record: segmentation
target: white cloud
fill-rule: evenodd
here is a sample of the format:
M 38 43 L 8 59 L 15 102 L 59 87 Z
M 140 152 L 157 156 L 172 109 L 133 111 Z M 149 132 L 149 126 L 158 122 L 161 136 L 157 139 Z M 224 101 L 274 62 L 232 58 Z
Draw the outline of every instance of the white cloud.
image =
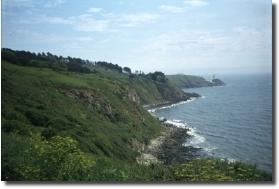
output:
M 52 24 L 73 24 L 73 20 L 71 19 L 67 19 L 60 17 L 52 17 L 43 15 L 43 17 L 42 15 L 39 19 L 39 21 Z
M 163 53 L 170 53 L 185 52 L 189 52 L 188 50 L 199 52 L 204 51 L 203 53 L 211 51 L 214 49 L 219 47 L 227 43 L 227 38 L 224 36 L 213 33 L 207 32 L 195 32 L 181 31 L 179 32 L 171 33 L 159 35 L 159 36 L 149 41 L 146 47 L 153 50 L 155 53 L 155 51 Z
M 272 37 L 272 32 L 270 28 L 266 28 L 258 29 L 252 28 L 245 26 L 238 26 L 232 29 L 235 34 L 235 39 L 232 43 L 232 47 L 231 48 L 235 51 L 248 52 L 252 53 L 257 51 L 260 53 L 267 52 L 265 51 L 270 51 L 272 45 L 272 40 L 271 35 Z
M 185 0 L 184 3 L 191 6 L 202 6 L 209 5 L 207 4 L 209 3 L 204 0 Z
M 116 25 L 124 27 L 134 27 L 141 24 L 148 23 L 152 22 L 158 19 L 160 16 L 159 14 L 149 13 L 136 13 L 132 14 L 127 14 L 117 15 L 113 21 Z
M 161 10 L 166 12 L 175 13 L 180 13 L 184 11 L 184 8 L 183 8 L 176 6 L 166 5 L 162 5 L 158 8 Z
M 91 7 L 87 12 L 92 13 L 98 13 L 102 11 L 102 8 L 95 7 Z
M 45 7 L 46 7 L 50 8 L 55 7 L 64 3 L 65 3 L 65 0 L 49 0 L 45 3 Z
M 65 0 L 27 0 L 3 0 L 3 5 L 2 5 L 7 12 L 7 10 L 12 11 L 9 9 L 17 9 L 16 11 L 21 10 L 19 11 L 24 11 L 28 12 L 28 11 L 32 12 L 37 11 L 42 11 L 42 9 L 49 8 L 53 8 L 63 4 L 67 1 Z
M 100 14 L 98 18 L 96 18 L 96 15 L 90 13 L 101 11 L 104 11 L 100 8 L 91 8 L 88 10 L 84 12 L 86 13 L 76 16 L 66 17 L 62 17 L 42 15 L 38 14 L 39 13 L 33 14 L 27 18 L 23 18 L 16 20 L 14 20 L 15 24 L 41 24 L 45 23 L 50 24 L 69 25 L 74 29 L 79 31 L 90 32 L 113 32 L 117 31 L 121 28 L 126 27 L 134 27 L 148 23 L 151 23 L 155 21 L 160 18 L 160 14 L 141 12 L 140 13 L 126 14 L 105 13 Z
M 15 23 L 24 24 L 39 24 L 43 23 L 52 24 L 62 24 L 69 25 L 74 24 L 74 22 L 73 18 L 54 17 L 53 16 L 41 15 L 31 16 L 33 17 L 26 19 L 26 18 L 14 21 Z
M 75 24 L 74 23 L 74 28 L 79 31 L 90 32 L 99 32 L 108 31 L 109 29 L 110 24 L 109 20 L 97 20 L 91 17 L 87 18 L 83 18 L 81 16 Z

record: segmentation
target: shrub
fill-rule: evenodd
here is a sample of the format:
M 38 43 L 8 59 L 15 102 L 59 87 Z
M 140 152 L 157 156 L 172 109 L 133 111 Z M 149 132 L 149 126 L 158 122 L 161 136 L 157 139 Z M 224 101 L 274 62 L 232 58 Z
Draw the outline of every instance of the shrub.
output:
M 47 116 L 40 112 L 36 111 L 27 111 L 25 114 L 26 116 L 30 121 L 33 125 L 38 126 L 46 126 L 48 121 L 49 120 Z
M 59 181 L 66 180 L 74 181 L 77 180 L 84 180 L 88 179 L 91 170 L 95 163 L 93 158 L 81 151 L 78 147 L 78 143 L 73 139 L 69 137 L 54 136 L 49 140 L 45 140 L 37 135 L 33 135 L 30 140 L 30 147 L 24 150 L 22 157 L 24 161 L 15 168 L 15 172 L 20 176 L 20 180 L 46 180 L 50 181 L 61 180 Z
M 23 135 L 29 135 L 31 133 L 31 129 L 30 126 L 26 125 L 26 124 L 21 122 L 17 120 L 3 120 L 2 125 L 2 131 L 9 133 L 15 132 Z
M 68 128 L 71 123 L 65 119 L 64 118 L 56 117 L 58 118 L 54 118 L 50 120 L 47 124 L 47 125 L 49 128 L 53 128 L 57 130 L 64 130 Z
M 41 134 L 41 136 L 48 140 L 49 139 L 55 136 L 56 135 L 56 131 L 55 130 L 51 128 L 46 128 L 48 129 L 43 130 Z

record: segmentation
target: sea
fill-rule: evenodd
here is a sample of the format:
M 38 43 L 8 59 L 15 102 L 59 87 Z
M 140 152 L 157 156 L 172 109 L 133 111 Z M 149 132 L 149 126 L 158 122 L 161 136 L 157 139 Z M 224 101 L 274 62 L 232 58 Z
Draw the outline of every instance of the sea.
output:
M 155 116 L 161 118 L 166 118 L 166 122 L 174 124 L 180 127 L 186 127 L 190 129 L 189 133 L 192 137 L 185 139 L 184 145 L 199 148 L 201 156 L 225 159 L 229 161 L 240 161 L 251 164 L 255 164 L 258 168 L 266 171 L 272 173 L 273 164 L 272 151 L 273 132 L 272 119 L 272 75 L 264 74 L 256 75 L 226 75 L 219 78 L 227 84 L 225 86 L 194 88 L 182 89 L 186 92 L 195 92 L 203 96 L 199 98 L 194 98 L 188 101 L 154 109 L 149 111 Z

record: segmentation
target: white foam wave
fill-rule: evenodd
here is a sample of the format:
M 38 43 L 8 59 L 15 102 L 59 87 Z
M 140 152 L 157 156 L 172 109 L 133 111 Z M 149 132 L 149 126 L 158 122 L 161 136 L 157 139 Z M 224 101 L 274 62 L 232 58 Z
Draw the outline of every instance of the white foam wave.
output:
M 181 128 L 187 128 L 187 123 L 184 123 L 180 120 L 166 120 L 165 123 L 174 125 L 175 126 Z
M 152 113 L 158 110 L 167 109 L 175 107 L 183 104 L 191 102 L 197 99 L 197 97 L 191 97 L 189 100 L 183 101 L 173 104 L 169 105 L 156 108 L 152 109 L 149 109 L 148 112 Z
M 191 127 L 185 122 L 181 120 L 177 119 L 174 119 L 170 120 L 166 120 L 165 123 L 171 124 L 177 127 L 182 128 L 187 128 L 188 130 L 188 132 L 187 133 L 192 137 L 188 138 L 187 138 L 186 142 L 182 144 L 183 146 L 188 147 L 190 146 L 196 148 L 200 148 L 209 155 L 214 155 L 215 151 L 218 148 L 211 145 L 207 142 L 206 143 L 206 138 L 199 133 L 198 132 L 196 128 L 192 127 Z
M 192 138 L 187 140 L 183 145 L 184 146 L 191 146 L 197 148 L 203 148 L 202 145 L 206 140 L 205 137 L 204 137 L 197 133 L 196 129 L 194 128 L 189 128 L 188 134 L 192 136 Z
M 217 147 L 209 146 L 207 147 L 202 148 L 207 152 L 210 153 L 215 150 L 217 149 Z
M 229 163 L 233 163 L 237 161 L 236 159 L 230 158 L 221 158 L 221 160 L 225 161 L 226 159 Z

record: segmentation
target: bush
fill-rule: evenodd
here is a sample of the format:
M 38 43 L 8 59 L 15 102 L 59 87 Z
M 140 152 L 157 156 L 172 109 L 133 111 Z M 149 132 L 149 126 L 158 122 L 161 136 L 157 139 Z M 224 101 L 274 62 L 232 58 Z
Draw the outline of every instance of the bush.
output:
M 11 50 L 7 49 L 2 49 L 1 55 L 2 59 L 13 63 L 16 64 L 18 64 L 18 60 L 15 53 Z
M 95 162 L 90 156 L 81 151 L 78 147 L 78 142 L 69 137 L 65 137 L 55 136 L 49 140 L 45 140 L 37 135 L 33 135 L 30 140 L 30 147 L 24 150 L 22 157 L 23 161 L 13 170 L 19 176 L 18 180 L 32 181 L 39 180 L 54 181 L 56 180 L 61 181 L 70 180 L 68 181 L 83 180 L 88 180 L 89 174 Z
M 46 115 L 43 115 L 45 114 L 37 111 L 27 111 L 25 114 L 26 116 L 33 125 L 38 126 L 46 126 L 49 119 Z
M 3 120 L 2 125 L 2 131 L 9 133 L 15 132 L 20 134 L 23 135 L 29 135 L 31 133 L 31 129 L 29 125 L 26 125 L 26 124 L 16 120 Z
M 43 130 L 41 134 L 41 136 L 48 140 L 49 139 L 55 136 L 56 135 L 56 131 L 55 130 L 51 128 L 46 128 L 48 129 Z
M 70 127 L 71 123 L 67 120 L 63 118 L 59 118 L 61 117 L 57 118 L 54 118 L 50 120 L 47 124 L 47 127 L 52 128 L 56 130 L 64 130 Z
M 193 182 L 210 182 L 239 181 L 271 181 L 271 175 L 259 170 L 253 165 L 249 165 L 239 162 L 230 162 L 222 160 L 210 159 L 195 159 L 186 163 L 177 165 L 173 167 L 173 171 L 174 177 L 176 181 L 181 181 L 186 182 L 188 181 Z

